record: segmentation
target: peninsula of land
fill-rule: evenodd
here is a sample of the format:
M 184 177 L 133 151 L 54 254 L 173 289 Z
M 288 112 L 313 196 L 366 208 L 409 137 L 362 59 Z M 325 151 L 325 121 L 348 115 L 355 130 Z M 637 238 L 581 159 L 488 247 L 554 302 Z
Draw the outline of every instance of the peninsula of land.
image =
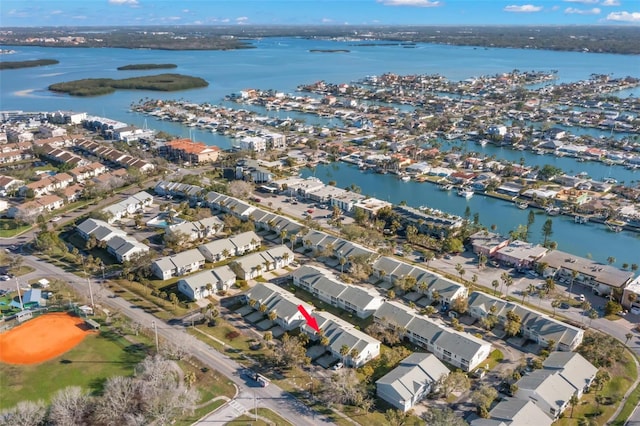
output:
M 123 66 L 116 68 L 120 71 L 141 70 L 164 69 L 172 69 L 177 68 L 177 64 L 131 64 Z
M 0 63 L 0 70 L 9 69 L 17 69 L 43 66 L 59 64 L 59 60 L 47 59 L 39 59 L 41 60 L 17 61 L 6 61 L 8 62 L 2 61 Z
M 175 50 L 228 50 L 253 48 L 255 40 L 272 37 L 303 37 L 312 39 L 345 40 L 370 46 L 393 43 L 403 48 L 410 47 L 412 43 L 424 43 L 493 48 L 509 48 L 623 54 L 640 54 L 640 26 L 533 26 L 524 28 L 517 26 L 482 26 L 470 27 L 442 26 L 368 26 L 337 25 L 333 26 L 306 26 L 301 34 L 301 26 L 260 26 L 244 25 L 240 27 L 218 26 L 123 27 L 96 27 L 89 30 L 81 28 L 7 28 L 0 36 L 0 46 L 93 47 Z
M 66 93 L 72 96 L 97 96 L 111 93 L 118 89 L 135 90 L 176 91 L 204 87 L 208 86 L 208 82 L 201 78 L 177 74 L 161 74 L 158 75 L 138 77 L 116 80 L 107 78 L 87 79 L 78 80 L 53 84 L 49 86 L 49 90 L 53 91 Z

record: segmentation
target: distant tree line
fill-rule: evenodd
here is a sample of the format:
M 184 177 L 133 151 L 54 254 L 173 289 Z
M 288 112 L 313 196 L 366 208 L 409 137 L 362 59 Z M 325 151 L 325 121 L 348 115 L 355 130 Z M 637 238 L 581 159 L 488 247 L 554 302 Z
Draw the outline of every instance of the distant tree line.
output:
M 177 64 L 131 64 L 123 66 L 117 68 L 117 70 L 125 70 L 123 71 L 132 70 L 139 70 L 162 69 L 170 69 L 177 68 Z

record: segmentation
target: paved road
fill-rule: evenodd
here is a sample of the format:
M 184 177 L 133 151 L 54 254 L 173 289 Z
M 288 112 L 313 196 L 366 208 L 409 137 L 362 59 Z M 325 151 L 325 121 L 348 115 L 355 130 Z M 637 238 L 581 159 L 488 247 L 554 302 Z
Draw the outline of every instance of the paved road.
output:
M 121 298 L 115 296 L 112 292 L 98 284 L 93 284 L 92 288 L 95 299 L 111 309 L 116 309 L 129 318 L 151 329 L 155 321 L 159 336 L 167 340 L 179 341 L 190 348 L 191 355 L 207 366 L 218 371 L 226 376 L 236 384 L 240 391 L 238 397 L 228 404 L 231 408 L 220 410 L 204 418 L 199 424 L 222 424 L 238 416 L 238 411 L 250 411 L 254 406 L 254 395 L 259 406 L 270 409 L 295 425 L 316 425 L 320 423 L 332 424 L 327 418 L 315 413 L 291 395 L 272 383 L 265 388 L 259 387 L 251 387 L 252 383 L 248 383 L 239 373 L 244 367 L 228 357 L 186 333 L 183 326 L 171 326 L 161 321 Z M 84 280 L 55 266 L 30 255 L 23 255 L 25 265 L 32 266 L 36 271 L 20 278 L 23 284 L 34 278 L 58 278 L 68 283 L 80 294 L 89 297 L 88 283 Z M 14 288 L 16 283 L 11 282 Z M 234 417 L 228 417 L 234 413 Z

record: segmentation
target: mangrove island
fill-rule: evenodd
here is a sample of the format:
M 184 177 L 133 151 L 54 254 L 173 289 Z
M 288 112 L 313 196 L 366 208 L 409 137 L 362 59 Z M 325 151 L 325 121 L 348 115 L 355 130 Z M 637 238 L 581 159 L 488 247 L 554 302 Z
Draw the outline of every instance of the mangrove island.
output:
M 136 90 L 175 91 L 204 87 L 208 86 L 208 82 L 202 78 L 176 74 L 159 74 L 161 75 L 145 76 L 116 80 L 107 78 L 85 79 L 53 84 L 47 88 L 52 91 L 67 93 L 73 96 L 97 96 L 112 93 L 117 89 Z
M 162 69 L 172 69 L 177 68 L 177 64 L 131 64 L 123 66 L 116 68 L 120 71 L 141 70 Z

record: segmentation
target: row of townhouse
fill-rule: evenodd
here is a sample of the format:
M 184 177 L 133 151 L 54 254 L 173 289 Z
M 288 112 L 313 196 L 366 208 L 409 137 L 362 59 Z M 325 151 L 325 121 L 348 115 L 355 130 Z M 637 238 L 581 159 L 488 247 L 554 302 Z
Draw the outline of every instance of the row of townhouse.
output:
M 19 195 L 24 197 L 31 190 L 36 198 L 40 197 L 46 194 L 49 194 L 58 190 L 66 188 L 74 183 L 74 178 L 67 173 L 58 173 L 54 175 L 47 175 L 43 176 L 37 181 L 31 182 L 24 185 L 19 189 Z
M 189 222 L 184 222 L 168 226 L 165 230 L 165 235 L 184 235 L 190 241 L 201 239 L 211 238 L 224 229 L 224 223 L 216 215 L 211 217 Z
M 516 384 L 517 390 L 513 398 L 506 399 L 498 403 L 489 413 L 489 419 L 479 419 L 471 422 L 471 426 L 487 426 L 503 424 L 509 425 L 530 424 L 549 426 L 567 409 L 573 396 L 581 398 L 591 385 L 597 373 L 598 369 L 579 354 L 570 352 L 552 352 L 544 362 L 542 368 L 522 377 Z
M 151 273 L 160 279 L 165 280 L 175 276 L 185 275 L 196 271 L 204 267 L 205 261 L 214 262 L 218 262 L 234 256 L 241 256 L 247 252 L 255 250 L 259 248 L 261 243 L 260 237 L 252 231 L 250 231 L 225 239 L 216 240 L 193 249 L 160 258 L 154 261 L 151 266 Z
M 237 259 L 230 265 L 239 279 L 246 280 L 254 279 L 260 276 L 265 272 L 285 267 L 291 264 L 294 259 L 294 254 L 290 249 L 283 245 L 272 248 L 262 252 L 258 252 L 247 255 Z
M 80 183 L 93 178 L 101 175 L 107 172 L 108 168 L 100 162 L 92 162 L 92 163 L 74 168 L 66 172 L 73 177 L 76 182 Z
M 433 354 L 415 352 L 404 359 L 392 370 L 376 382 L 376 395 L 403 412 L 407 412 L 423 399 L 437 386 L 438 382 L 450 373 L 449 369 Z
M 59 164 L 67 164 L 74 167 L 79 167 L 87 165 L 91 163 L 88 159 L 72 153 L 68 151 L 49 145 L 43 145 L 40 149 L 41 153 L 39 154 L 54 163 Z
M 376 252 L 363 246 L 321 231 L 311 230 L 300 238 L 305 249 L 312 250 L 313 255 L 324 254 L 337 258 L 339 260 L 346 260 L 344 267 L 348 268 L 352 259 L 357 258 L 361 258 L 368 262 L 372 262 L 379 256 Z
M 394 286 L 407 277 L 414 277 L 416 282 L 414 289 L 433 300 L 437 298 L 442 303 L 449 304 L 458 298 L 464 298 L 468 296 L 468 290 L 465 286 L 422 268 L 407 263 L 391 257 L 384 256 L 377 259 L 372 265 L 373 271 L 373 276 Z
M 36 217 L 40 214 L 53 211 L 61 208 L 64 204 L 64 199 L 56 195 L 50 194 L 52 195 L 45 195 L 37 199 L 24 203 L 10 207 L 7 211 L 7 216 L 10 218 L 20 218 L 28 222 Z
M 374 216 L 381 208 L 393 206 L 390 202 L 380 200 L 333 186 L 325 184 L 319 179 L 314 177 L 303 178 L 297 177 L 291 177 L 273 182 L 286 196 L 304 198 L 315 202 L 322 203 L 337 207 L 346 212 L 350 212 L 357 208 L 365 212 L 370 216 Z
M 134 214 L 153 204 L 153 196 L 143 190 L 119 202 L 104 208 L 101 211 L 107 215 L 108 219 L 108 223 L 112 224 L 113 223 L 120 220 L 126 216 Z
M 274 322 L 287 332 L 298 328 L 309 336 L 312 341 L 319 341 L 322 337 L 326 337 L 328 341 L 327 349 L 335 358 L 342 359 L 345 364 L 358 367 L 379 356 L 381 342 L 358 330 L 351 324 L 326 312 L 316 311 L 308 304 L 287 291 L 271 283 L 259 283 L 245 294 L 245 301 L 256 311 L 264 311 L 265 315 L 274 312 L 276 316 Z M 306 325 L 306 320 L 299 310 L 299 306 L 304 307 L 316 321 L 323 335 L 321 335 L 314 329 Z M 346 345 L 348 355 L 343 355 L 343 349 Z
M 95 219 L 87 219 L 75 228 L 83 239 L 87 240 L 93 236 L 99 242 L 106 242 L 107 251 L 116 258 L 119 263 L 123 263 L 130 260 L 135 256 L 141 255 L 149 252 L 149 247 L 137 241 L 132 236 L 128 236 L 125 232 L 103 221 Z
M 538 312 L 513 302 L 506 301 L 478 291 L 471 293 L 468 300 L 469 315 L 478 320 L 482 320 L 490 316 L 496 317 L 499 326 L 503 326 L 507 321 L 507 313 L 512 311 L 521 318 L 521 335 L 545 347 L 552 341 L 556 343 L 558 351 L 573 351 L 580 345 L 584 336 L 583 330 L 550 317 L 544 313 Z
M 0 175 L 0 196 L 6 196 L 14 193 L 18 191 L 20 187 L 24 185 L 24 181 L 10 176 Z
M 160 180 L 153 189 L 157 196 L 165 196 L 169 195 L 173 197 L 178 197 L 186 199 L 194 199 L 201 196 L 205 189 L 197 185 L 193 185 L 177 182 L 175 182 Z
M 491 344 L 465 332 L 460 332 L 450 328 L 442 321 L 425 317 L 417 314 L 415 310 L 397 302 L 386 300 L 374 314 L 374 322 L 386 327 L 392 327 L 414 344 L 424 348 L 435 355 L 439 359 L 465 371 L 472 371 L 489 356 L 492 348 Z
M 205 298 L 214 294 L 214 292 L 219 290 L 224 291 L 228 290 L 236 281 L 236 275 L 228 265 L 224 265 L 213 269 L 209 269 L 180 279 L 177 284 L 179 291 L 192 300 L 199 300 Z
M 469 238 L 474 252 L 505 264 L 514 266 L 519 269 L 539 269 L 545 278 L 552 277 L 562 283 L 573 281 L 588 288 L 596 294 L 605 295 L 611 294 L 614 289 L 623 290 L 632 280 L 634 275 L 633 271 L 626 271 L 607 264 L 603 264 L 590 259 L 578 256 L 558 250 L 549 250 L 539 245 L 511 239 L 486 231 L 480 231 Z
M 347 284 L 333 277 L 333 273 L 326 269 L 320 267 L 304 265 L 291 273 L 293 284 L 307 291 L 326 303 L 349 312 L 354 313 L 361 318 L 366 318 L 370 316 L 381 306 L 384 301 L 382 297 L 377 294 L 360 287 Z
M 76 148 L 105 160 L 126 168 L 134 168 L 144 173 L 151 172 L 155 169 L 155 166 L 151 163 L 132 156 L 115 149 L 99 143 L 85 139 L 76 140 Z

